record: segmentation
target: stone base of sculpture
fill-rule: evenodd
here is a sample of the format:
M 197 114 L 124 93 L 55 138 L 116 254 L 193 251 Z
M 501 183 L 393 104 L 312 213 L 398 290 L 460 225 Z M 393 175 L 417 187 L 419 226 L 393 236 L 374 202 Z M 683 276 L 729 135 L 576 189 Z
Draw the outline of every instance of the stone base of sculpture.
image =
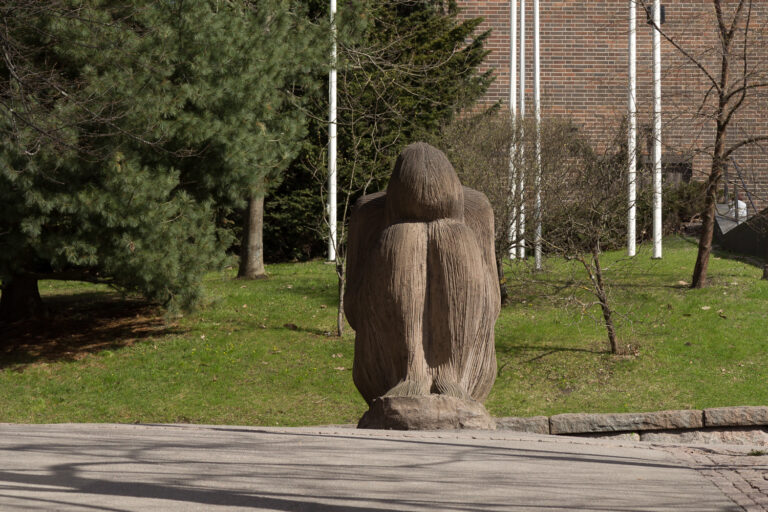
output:
M 359 421 L 357 428 L 397 430 L 437 430 L 464 429 L 495 430 L 496 426 L 495 421 L 488 413 L 481 403 L 472 399 L 462 399 L 447 395 L 430 394 L 417 396 L 386 396 L 374 399 L 371 404 L 370 408 Z

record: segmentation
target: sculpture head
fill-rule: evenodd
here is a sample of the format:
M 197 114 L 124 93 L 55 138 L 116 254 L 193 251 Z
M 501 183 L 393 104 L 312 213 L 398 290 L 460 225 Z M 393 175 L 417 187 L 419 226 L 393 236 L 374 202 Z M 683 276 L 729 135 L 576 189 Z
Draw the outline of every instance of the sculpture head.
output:
M 401 222 L 427 222 L 443 218 L 463 220 L 464 203 L 463 190 L 453 167 L 443 152 L 426 143 L 420 142 L 407 146 L 398 157 L 387 189 L 386 208 L 387 224 Z

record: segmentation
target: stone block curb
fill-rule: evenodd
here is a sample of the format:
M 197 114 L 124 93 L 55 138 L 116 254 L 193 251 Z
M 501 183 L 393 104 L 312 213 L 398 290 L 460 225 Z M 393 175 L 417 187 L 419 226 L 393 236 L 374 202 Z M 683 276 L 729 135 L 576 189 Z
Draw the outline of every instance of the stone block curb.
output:
M 757 426 L 768 425 L 768 407 L 760 406 L 743 406 L 739 407 L 712 408 L 703 410 L 705 426 L 711 427 L 750 426 Z
M 533 417 L 514 417 L 496 418 L 496 426 L 497 430 L 510 430 L 520 432 L 543 434 L 550 434 L 549 418 L 546 416 L 537 416 Z
M 701 410 L 674 410 L 638 413 L 594 414 L 570 413 L 556 415 L 549 417 L 544 416 L 528 417 L 504 417 L 496 419 L 497 429 L 544 434 L 567 435 L 634 432 L 639 433 L 657 431 L 686 431 L 706 429 L 737 429 L 741 427 L 768 427 L 768 406 L 737 406 L 731 407 L 712 408 Z
M 685 429 L 703 428 L 703 416 L 702 411 L 694 410 L 679 410 L 642 413 L 594 414 L 561 414 L 550 417 L 550 434 L 574 434 L 592 432 L 626 432 L 656 430 Z

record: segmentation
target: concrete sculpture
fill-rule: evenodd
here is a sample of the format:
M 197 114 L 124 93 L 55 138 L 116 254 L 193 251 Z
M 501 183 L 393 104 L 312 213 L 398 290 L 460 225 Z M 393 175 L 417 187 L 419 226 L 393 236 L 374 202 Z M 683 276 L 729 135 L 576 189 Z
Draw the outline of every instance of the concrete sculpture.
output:
M 491 390 L 496 374 L 494 327 L 500 306 L 494 249 L 493 212 L 483 193 L 462 186 L 451 164 L 442 152 L 425 143 L 415 143 L 405 148 L 398 159 L 386 191 L 364 196 L 356 204 L 350 221 L 345 302 L 346 315 L 356 334 L 353 376 L 355 385 L 371 408 L 359 425 L 377 428 L 409 428 L 492 427 L 492 421 L 481 404 Z M 413 410 L 430 417 L 414 418 Z

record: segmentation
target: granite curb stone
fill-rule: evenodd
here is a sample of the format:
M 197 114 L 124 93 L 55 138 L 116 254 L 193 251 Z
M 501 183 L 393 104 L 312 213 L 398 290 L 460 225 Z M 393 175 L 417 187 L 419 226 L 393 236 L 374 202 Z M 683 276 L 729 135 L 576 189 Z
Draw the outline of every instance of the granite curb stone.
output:
M 739 407 L 728 407 L 704 409 L 703 413 L 705 426 L 710 427 L 752 426 L 763 425 L 768 425 L 768 407 L 760 406 L 741 406 Z
M 595 414 L 583 414 L 573 413 L 561 414 L 550 417 L 550 434 L 571 434 L 593 432 L 615 432 L 684 429 L 695 429 L 704 427 L 702 410 L 675 410 L 673 411 L 665 411 L 641 413 Z
M 510 430 L 520 432 L 524 432 L 542 434 L 550 434 L 549 423 L 549 417 L 545 416 L 536 416 L 534 417 L 505 417 L 496 419 L 496 425 L 498 430 Z
M 637 433 L 645 440 L 659 440 L 688 431 L 701 431 L 703 438 L 719 438 L 726 443 L 730 438 L 729 431 L 750 431 L 750 439 L 755 442 L 762 440 L 762 436 L 768 435 L 768 406 L 735 406 L 694 410 L 674 410 L 638 413 L 594 414 L 569 413 L 550 416 L 520 417 L 506 417 L 496 418 L 497 429 L 542 434 L 565 435 L 594 434 L 609 435 L 612 434 Z M 658 436 L 650 434 L 657 431 Z M 692 440 L 697 436 L 690 434 Z

